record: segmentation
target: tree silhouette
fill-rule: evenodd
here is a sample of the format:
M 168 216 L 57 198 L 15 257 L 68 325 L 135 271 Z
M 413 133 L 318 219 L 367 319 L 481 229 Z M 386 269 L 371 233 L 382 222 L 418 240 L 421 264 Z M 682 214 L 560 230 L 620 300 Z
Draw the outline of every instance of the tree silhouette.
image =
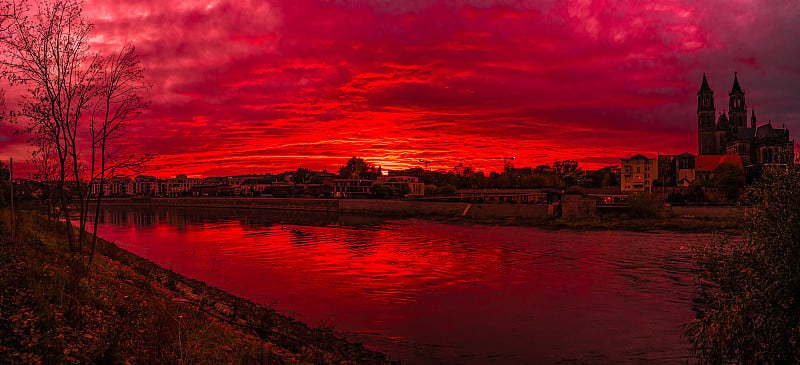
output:
M 381 173 L 380 169 L 360 158 L 354 156 L 348 160 L 346 164 L 339 169 L 339 177 L 345 179 L 364 179 L 373 180 L 377 178 Z

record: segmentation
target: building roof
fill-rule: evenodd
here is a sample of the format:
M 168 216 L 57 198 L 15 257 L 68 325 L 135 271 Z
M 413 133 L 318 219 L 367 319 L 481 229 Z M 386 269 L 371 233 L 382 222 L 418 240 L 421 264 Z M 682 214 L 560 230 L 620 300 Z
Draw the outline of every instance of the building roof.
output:
M 756 129 L 755 136 L 758 139 L 767 139 L 778 138 L 779 136 L 778 132 L 772 127 L 769 121 L 767 124 L 760 126 Z
M 637 160 L 635 159 L 644 160 L 650 160 L 650 159 L 646 157 L 641 154 L 637 154 L 637 155 L 631 157 L 630 160 Z
M 695 159 L 695 170 L 699 172 L 712 172 L 715 168 L 721 164 L 726 162 L 730 162 L 735 164 L 743 170 L 744 166 L 741 159 L 741 156 L 737 155 L 698 155 Z
M 698 91 L 698 95 L 702 93 L 713 93 L 708 84 L 705 73 L 703 73 L 703 78 L 700 90 Z
M 720 114 L 720 115 L 717 122 L 717 130 L 720 131 L 726 131 L 730 129 L 730 125 L 727 117 L 725 113 L 724 112 Z
M 695 156 L 687 152 L 685 152 L 681 154 L 676 157 L 685 157 L 694 158 Z

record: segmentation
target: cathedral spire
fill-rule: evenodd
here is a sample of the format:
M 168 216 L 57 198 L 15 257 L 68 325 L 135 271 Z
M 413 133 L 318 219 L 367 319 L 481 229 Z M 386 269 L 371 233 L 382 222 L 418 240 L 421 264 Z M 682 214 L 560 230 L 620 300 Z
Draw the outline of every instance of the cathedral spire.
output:
M 735 94 L 733 93 L 743 94 L 743 92 L 738 81 L 738 72 L 734 72 L 735 77 L 734 80 L 732 89 L 730 93 L 729 92 L 729 96 Z
M 738 73 L 734 71 L 734 80 L 732 88 L 729 94 L 729 112 L 728 119 L 733 126 L 746 128 L 747 122 L 747 117 L 745 95 L 738 81 Z
M 713 92 L 712 91 L 709 86 L 707 81 L 705 72 L 704 71 L 701 87 L 699 91 L 698 90 L 698 95 L 702 93 L 711 92 Z
M 715 120 L 716 114 L 714 105 L 713 92 L 708 83 L 705 72 L 703 75 L 701 86 L 697 93 L 698 101 L 697 115 L 698 119 L 698 145 L 700 154 L 717 154 L 718 147 L 715 135 L 716 131 L 716 125 Z
M 708 83 L 705 72 L 703 73 L 703 77 L 700 89 L 697 93 L 698 97 L 698 112 L 705 111 L 710 111 L 712 115 L 711 120 L 713 123 L 713 113 L 714 109 L 713 92 Z
M 752 109 L 751 124 L 751 128 L 755 129 L 756 127 L 756 118 L 754 108 Z

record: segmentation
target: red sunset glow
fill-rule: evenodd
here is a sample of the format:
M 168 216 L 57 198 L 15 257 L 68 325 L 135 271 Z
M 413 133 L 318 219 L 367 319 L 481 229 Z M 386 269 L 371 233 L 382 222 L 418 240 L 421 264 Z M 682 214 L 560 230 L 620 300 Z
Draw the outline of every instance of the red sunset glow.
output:
M 502 156 L 516 156 L 516 166 L 534 166 L 564 159 L 576 160 L 587 170 L 619 163 L 620 156 L 697 153 L 696 92 L 705 71 L 719 103 L 723 107 L 736 70 L 747 95 L 748 108 L 754 107 L 760 123 L 785 124 L 795 137 L 800 129 L 800 7 L 796 1 L 660 1 L 626 2 L 581 0 L 569 1 L 460 1 L 455 5 L 437 1 L 130 1 L 87 0 L 84 13 L 94 22 L 93 47 L 100 50 L 133 42 L 146 70 L 151 107 L 130 126 L 131 151 L 157 154 L 146 174 L 210 176 L 285 171 L 303 167 L 335 171 L 354 155 L 387 169 L 421 167 L 420 159 L 428 160 L 432 169 L 451 168 L 460 162 L 488 172 L 502 169 Z M 31 149 L 23 137 L 11 135 L 18 126 L 6 125 L 0 129 L 0 159 L 26 160 Z

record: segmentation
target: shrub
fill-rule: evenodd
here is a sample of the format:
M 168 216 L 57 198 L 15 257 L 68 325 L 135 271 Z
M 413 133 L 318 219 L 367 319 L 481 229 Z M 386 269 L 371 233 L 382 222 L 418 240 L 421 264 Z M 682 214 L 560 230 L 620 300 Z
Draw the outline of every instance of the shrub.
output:
M 375 198 L 381 199 L 385 199 L 389 197 L 391 194 L 391 189 L 387 186 L 379 183 L 374 185 L 370 188 L 371 195 Z
M 648 192 L 639 192 L 641 193 L 636 193 L 629 196 L 629 215 L 634 218 L 648 218 L 658 216 L 660 212 L 660 206 L 654 195 Z
M 708 198 L 699 180 L 694 180 L 689 186 L 684 189 L 684 199 L 689 202 L 696 203 L 701 203 L 708 202 Z
M 699 317 L 685 328 L 692 343 L 692 354 L 702 362 L 717 363 L 737 362 L 752 363 L 800 363 L 800 174 L 796 167 L 787 171 L 771 171 L 755 186 L 752 194 L 756 202 L 746 217 L 745 236 L 727 239 L 697 249 L 696 254 L 701 282 L 709 284 L 703 295 L 705 304 Z
M 744 187 L 745 183 L 745 172 L 738 166 L 730 162 L 725 162 L 716 167 L 713 173 L 714 177 L 713 180 L 714 184 L 725 199 L 729 201 L 735 201 L 739 198 L 740 189 Z
M 440 194 L 440 190 L 438 186 L 430 184 L 426 185 L 425 186 L 424 196 L 428 197 L 429 196 L 436 196 Z
M 457 190 L 455 186 L 450 184 L 445 184 L 447 185 L 442 186 L 440 190 L 440 194 L 444 196 L 446 196 L 455 195 Z

